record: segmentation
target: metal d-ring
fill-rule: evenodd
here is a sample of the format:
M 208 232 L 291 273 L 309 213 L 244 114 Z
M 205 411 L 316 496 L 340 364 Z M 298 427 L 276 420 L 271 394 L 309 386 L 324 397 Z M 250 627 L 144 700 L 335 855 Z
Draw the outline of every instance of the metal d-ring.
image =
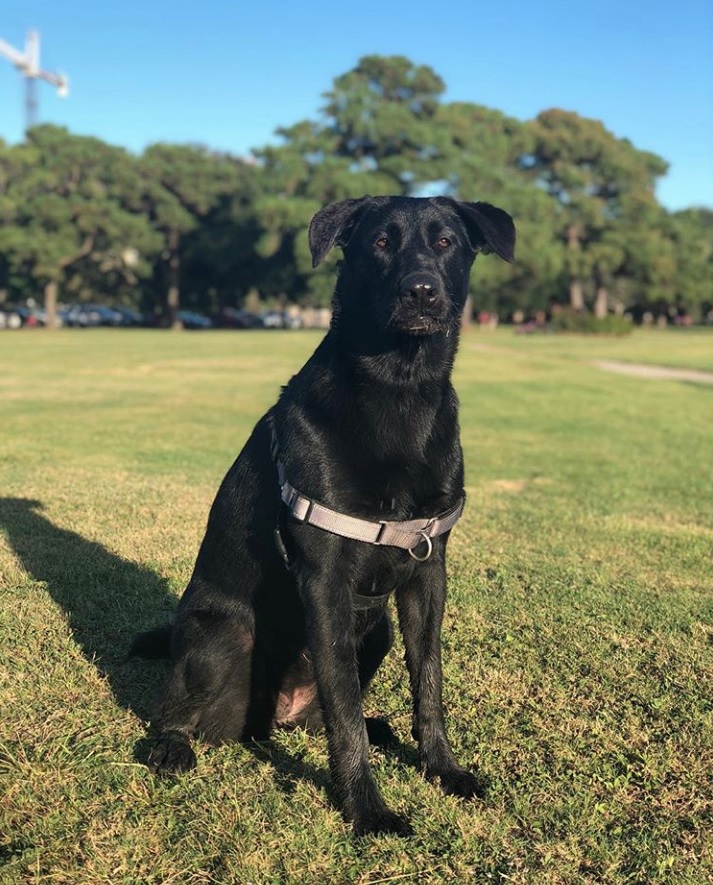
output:
M 427 550 L 424 556 L 420 556 L 415 553 L 416 548 L 421 545 L 421 539 L 413 547 L 408 549 L 409 555 L 415 560 L 421 562 L 428 560 L 433 552 L 433 545 L 430 536 L 423 531 L 419 531 L 422 541 L 425 541 L 427 545 Z

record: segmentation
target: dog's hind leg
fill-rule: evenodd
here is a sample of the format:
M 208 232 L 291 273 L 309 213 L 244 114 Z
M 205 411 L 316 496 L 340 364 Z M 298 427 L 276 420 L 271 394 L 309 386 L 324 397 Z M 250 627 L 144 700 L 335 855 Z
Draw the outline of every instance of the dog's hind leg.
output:
M 185 613 L 176 624 L 172 641 L 173 667 L 157 707 L 154 723 L 158 737 L 148 761 L 149 768 L 157 774 L 174 774 L 192 768 L 196 761 L 191 745 L 191 738 L 199 734 L 213 744 L 243 738 L 252 700 L 261 696 L 258 684 L 259 676 L 255 669 L 253 636 L 247 616 L 244 624 L 241 619 L 219 613 L 198 610 Z
M 324 726 L 323 716 L 311 667 L 308 663 L 309 679 L 306 673 L 299 674 L 299 666 L 294 670 L 281 686 L 278 698 L 275 724 L 279 726 L 297 726 L 313 734 Z M 387 610 L 377 613 L 377 619 L 367 630 L 357 648 L 357 661 L 359 681 L 362 695 L 365 694 L 374 675 L 393 643 L 393 628 Z M 364 717 L 369 744 L 386 747 L 398 745 L 399 741 L 386 720 L 380 717 Z M 304 661 L 311 661 L 306 651 L 302 654 Z

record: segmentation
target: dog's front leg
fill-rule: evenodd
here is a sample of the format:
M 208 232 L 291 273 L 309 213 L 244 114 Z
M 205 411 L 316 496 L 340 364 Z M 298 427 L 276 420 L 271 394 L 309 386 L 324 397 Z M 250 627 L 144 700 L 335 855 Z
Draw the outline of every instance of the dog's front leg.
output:
M 444 551 L 442 546 L 440 551 L 434 550 L 433 559 L 417 565 L 413 579 L 397 591 L 397 604 L 413 698 L 413 737 L 418 741 L 421 764 L 429 780 L 439 780 L 445 792 L 467 798 L 481 795 L 483 791 L 482 780 L 459 765 L 453 753 L 446 734 L 442 700 L 441 630 L 445 600 L 446 582 Z
M 331 775 L 346 819 L 352 822 L 357 836 L 372 833 L 392 833 L 406 836 L 412 832 L 408 821 L 388 809 L 373 778 L 368 761 L 368 737 L 363 715 L 350 594 L 345 580 L 341 579 L 336 568 L 321 568 L 300 580 L 300 591 L 304 606 L 309 647 L 315 671 L 320 701 L 327 733 Z

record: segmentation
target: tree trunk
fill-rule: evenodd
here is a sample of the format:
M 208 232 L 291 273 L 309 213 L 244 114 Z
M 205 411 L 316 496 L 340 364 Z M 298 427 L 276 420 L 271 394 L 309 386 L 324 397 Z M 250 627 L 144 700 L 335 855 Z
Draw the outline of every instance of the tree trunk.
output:
M 50 329 L 57 329 L 57 313 L 58 291 L 58 283 L 54 280 L 47 283 L 44 289 L 44 305 L 47 316 L 46 327 Z
M 583 311 L 585 306 L 584 299 L 583 286 L 581 280 L 575 278 L 570 281 L 570 289 L 569 293 L 570 297 L 570 305 L 573 310 L 579 311 Z
M 582 281 L 574 274 L 570 280 L 569 292 L 570 298 L 570 305 L 573 310 L 580 311 L 584 311 L 584 298 Z M 569 251 L 573 253 L 581 251 L 580 236 L 580 230 L 577 225 L 571 224 L 567 229 L 567 246 Z
M 180 257 L 179 253 L 180 235 L 178 231 L 173 230 L 169 233 L 168 244 L 169 257 L 168 262 L 168 284 L 166 302 L 166 320 L 168 327 L 175 330 L 183 328 L 178 316 L 180 305 Z
M 594 308 L 594 314 L 597 319 L 605 319 L 608 314 L 608 290 L 602 285 L 598 285 L 596 292 L 596 296 Z
M 45 308 L 47 315 L 47 328 L 56 329 L 57 325 L 58 281 L 50 281 L 45 285 L 44 294 Z M 65 257 L 60 261 L 58 266 L 61 274 L 69 267 L 81 259 L 91 254 L 93 248 L 94 240 L 92 236 L 87 236 L 78 251 L 74 255 Z

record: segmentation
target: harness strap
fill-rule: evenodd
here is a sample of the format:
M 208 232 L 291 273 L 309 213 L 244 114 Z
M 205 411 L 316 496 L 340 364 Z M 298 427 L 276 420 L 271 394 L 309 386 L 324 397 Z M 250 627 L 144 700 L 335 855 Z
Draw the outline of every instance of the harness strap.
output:
M 281 485 L 281 499 L 297 521 L 315 526 L 333 534 L 376 545 L 392 546 L 407 550 L 417 559 L 428 559 L 432 550 L 432 539 L 450 530 L 461 516 L 466 498 L 461 497 L 454 507 L 433 517 L 402 521 L 392 521 L 382 520 L 375 522 L 341 513 L 303 495 L 285 480 Z M 427 555 L 419 555 L 414 552 L 424 541 L 427 548 Z
M 425 562 L 430 556 L 433 549 L 432 539 L 449 531 L 459 519 L 464 509 L 465 495 L 451 508 L 433 517 L 401 521 L 380 520 L 376 522 L 338 512 L 302 494 L 287 481 L 284 466 L 279 456 L 275 431 L 271 422 L 271 453 L 276 465 L 281 499 L 296 520 L 340 536 L 376 545 L 391 546 L 407 550 L 414 559 Z M 427 548 L 421 553 L 417 552 L 423 543 Z
M 380 607 L 387 602 L 393 590 L 385 594 L 375 595 L 358 594 L 353 591 L 351 595 L 352 605 L 352 609 L 356 611 L 363 611 L 373 608 Z

